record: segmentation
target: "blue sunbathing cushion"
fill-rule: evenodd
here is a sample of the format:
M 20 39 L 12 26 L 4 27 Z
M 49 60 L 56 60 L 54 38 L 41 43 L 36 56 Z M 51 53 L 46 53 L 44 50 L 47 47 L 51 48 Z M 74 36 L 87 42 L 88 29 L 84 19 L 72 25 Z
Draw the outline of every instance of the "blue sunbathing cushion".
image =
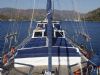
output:
M 17 57 L 21 57 L 19 58 L 23 57 L 21 58 L 28 57 L 44 57 L 48 56 L 48 47 L 43 47 L 39 48 L 34 48 L 26 49 L 18 50 L 18 51 Z M 71 57 L 75 56 L 79 56 L 79 55 L 76 50 L 75 48 L 62 48 L 56 47 L 52 47 L 52 56 L 73 56 Z
M 68 43 L 65 38 L 53 38 L 53 46 L 64 46 L 67 47 L 65 46 L 69 47 L 73 47 L 69 44 Z
M 25 48 L 34 47 L 45 46 L 46 44 L 46 38 L 40 38 L 42 37 L 38 38 L 32 38 L 25 46 Z

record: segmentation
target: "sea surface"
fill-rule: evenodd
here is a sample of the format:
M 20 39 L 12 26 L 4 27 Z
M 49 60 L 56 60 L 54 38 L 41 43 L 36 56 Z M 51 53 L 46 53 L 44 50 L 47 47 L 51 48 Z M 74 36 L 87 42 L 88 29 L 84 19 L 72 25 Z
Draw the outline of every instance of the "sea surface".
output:
M 66 35 L 70 36 L 70 37 L 80 44 L 84 45 L 84 46 L 90 50 L 93 50 L 95 53 L 100 54 L 100 22 L 78 22 L 66 21 L 62 21 L 61 24 L 61 28 L 65 30 L 66 31 Z M 0 55 L 1 55 L 3 50 L 7 50 L 8 48 L 4 45 L 7 43 L 7 39 L 5 43 L 5 36 L 8 36 L 6 35 L 14 32 L 17 32 L 18 33 L 16 39 L 16 45 L 20 44 L 28 35 L 28 33 L 30 26 L 30 22 L 28 21 L 12 22 L 10 21 L 0 21 Z M 90 38 L 90 39 L 87 43 L 84 37 L 81 37 L 83 36 L 78 33 L 86 33 Z M 31 28 L 33 30 L 36 26 L 36 22 L 33 22 L 33 24 Z

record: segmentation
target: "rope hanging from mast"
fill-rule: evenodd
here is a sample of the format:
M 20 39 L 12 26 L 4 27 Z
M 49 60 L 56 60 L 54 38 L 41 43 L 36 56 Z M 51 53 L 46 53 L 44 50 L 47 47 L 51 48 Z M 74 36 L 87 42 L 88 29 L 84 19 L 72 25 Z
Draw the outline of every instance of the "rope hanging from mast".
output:
M 14 63 L 14 59 L 16 51 L 15 52 L 15 47 L 17 43 L 17 34 L 18 30 L 17 17 L 19 16 L 19 12 L 18 14 L 15 14 L 15 17 L 13 17 L 11 16 L 15 13 L 13 13 L 13 9 L 11 9 L 10 13 L 11 11 L 10 17 L 12 18 L 10 18 L 8 23 L 7 34 L 5 35 L 5 39 L 3 40 L 5 40 L 3 49 L 2 54 L 2 61 L 1 61 L 3 65 L 2 66 L 3 69 L 7 68 L 9 66 L 13 65 Z M 15 1 L 15 3 L 16 3 L 16 2 Z M 16 16 L 16 15 L 17 15 L 18 16 Z M 15 21 L 15 19 L 16 19 L 16 20 Z M 9 70 L 10 69 L 8 69 L 8 70 Z
M 34 1 L 33 4 L 34 2 L 33 6 L 32 10 L 33 9 L 32 13 L 31 17 L 32 15 L 31 20 L 28 33 L 29 33 L 29 37 L 31 34 L 32 30 L 32 26 L 34 17 L 35 9 L 35 0 L 32 1 Z
M 76 36 L 78 36 L 77 40 L 79 38 L 82 38 L 83 40 L 85 40 L 85 43 L 88 43 L 90 45 L 90 48 L 93 53 L 92 43 L 91 43 L 91 37 L 89 36 L 89 33 L 85 22 L 85 20 L 81 21 L 81 17 L 79 12 L 77 12 L 76 18 L 78 21 L 76 23 L 78 24 L 76 26 L 77 28 L 74 27 L 76 32 L 77 31 L 75 34 L 76 34 Z M 76 11 L 76 8 L 78 10 L 78 7 L 76 7 L 76 5 L 78 6 L 79 4 L 76 3 L 77 1 L 72 0 L 72 4 L 74 9 L 73 10 Z M 84 45 L 88 46 L 87 44 Z M 84 17 L 84 16 L 83 17 Z M 78 18 L 77 17 L 78 17 Z M 84 19 L 84 18 L 83 19 Z M 84 25 L 84 26 L 83 25 Z

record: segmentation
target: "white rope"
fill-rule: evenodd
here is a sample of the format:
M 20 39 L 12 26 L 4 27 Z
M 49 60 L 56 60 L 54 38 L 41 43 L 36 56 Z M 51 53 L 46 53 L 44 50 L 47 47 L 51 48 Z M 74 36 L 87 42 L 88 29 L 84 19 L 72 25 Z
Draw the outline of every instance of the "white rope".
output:
M 6 45 L 7 45 L 7 43 L 9 43 L 9 39 L 6 37 L 10 35 L 10 33 L 12 31 L 12 23 L 10 21 L 7 29 L 7 33 L 5 37 L 4 47 L 3 47 L 3 52 L 5 52 L 5 50 L 7 50 Z M 12 11 L 13 9 L 11 11 L 11 14 L 10 15 L 11 18 L 10 19 L 12 19 Z M 10 44 L 11 44 L 11 40 L 10 40 Z M 9 49 L 10 45 L 8 46 Z M 11 30 L 11 31 L 10 31 Z M 6 48 L 6 49 L 5 48 Z
M 83 24 L 80 22 L 78 22 L 80 26 L 79 26 L 81 30 L 80 29 L 79 33 L 82 32 L 81 34 L 83 35 L 87 34 L 85 35 L 89 35 L 89 33 L 86 26 L 85 19 L 83 16 L 84 21 L 83 19 L 83 23 L 85 23 Z M 91 51 L 93 51 L 93 49 L 91 41 L 89 38 L 90 37 L 85 37 L 89 39 L 89 43 Z M 72 2 L 74 5 L 74 9 L 76 9 L 76 5 L 74 4 L 76 4 L 74 0 L 72 0 Z M 77 13 L 77 16 L 80 21 L 80 13 Z M 84 27 L 82 26 L 84 25 Z M 78 4 L 77 3 L 77 5 L 78 5 Z
M 20 26 L 18 24 L 17 22 L 18 22 L 18 20 L 20 15 L 20 9 L 19 8 L 17 8 L 17 13 L 16 13 L 16 17 L 15 18 L 16 18 L 15 24 L 16 26 L 13 27 L 17 27 L 15 28 L 15 32 L 14 32 L 16 34 L 14 38 L 15 39 L 15 43 L 19 43 L 17 41 L 19 41 L 17 39 L 20 36 L 18 35 L 20 33 L 20 27 L 21 27 L 21 25 Z M 18 0 L 15 1 L 16 5 L 18 7 Z M 19 27 L 18 27 L 19 26 Z M 19 29 L 18 29 L 19 28 Z
M 87 35 L 89 35 L 89 34 L 86 24 L 84 16 L 83 18 L 84 26 L 86 30 Z M 91 51 L 94 52 L 92 44 L 91 39 L 89 39 L 89 43 Z
M 83 71 L 81 61 L 79 64 L 80 67 L 81 75 L 83 75 Z
M 73 40 L 77 41 L 79 35 L 78 34 L 78 23 L 75 22 L 73 23 L 73 21 L 71 21 L 72 26 L 74 31 L 75 39 Z M 73 11 L 74 19 L 76 18 L 76 14 L 75 11 L 76 13 L 76 8 L 74 0 L 71 0 L 72 6 L 73 10 L 72 8 Z M 77 24 L 75 25 L 74 23 L 75 23 Z M 70 15 L 69 14 L 69 16 L 70 16 Z
M 6 44 L 8 41 L 8 39 L 6 37 L 7 36 L 9 35 L 7 33 L 5 37 L 5 41 L 4 43 L 3 52 L 4 52 L 6 45 Z
M 75 1 L 74 0 L 72 0 L 73 7 L 74 9 L 72 9 L 76 11 L 76 5 L 75 5 Z M 80 69 L 81 70 L 81 75 L 83 75 L 82 64 L 81 63 L 79 63 Z M 80 21 L 80 14 L 77 12 L 77 14 L 75 18 L 78 17 L 78 19 L 77 20 Z M 84 30 L 80 22 L 78 22 L 82 29 L 82 31 L 84 32 Z M 78 33 L 76 32 L 76 35 L 78 39 Z M 78 31 L 78 29 L 76 31 Z M 81 57 L 82 60 L 82 57 Z M 78 25 L 77 26 L 78 26 Z M 78 28 L 78 27 L 77 27 Z M 75 28 L 76 29 L 76 28 Z
M 31 19 L 29 30 L 29 32 L 28 32 L 30 37 L 31 33 L 31 30 L 33 22 L 34 14 L 35 10 L 34 12 L 35 8 L 35 0 L 32 1 L 34 1 L 33 4 L 34 2 L 33 7 L 32 15 L 30 16 L 32 16 Z
M 59 7 L 59 9 L 62 9 L 62 7 L 60 1 L 61 0 L 53 0 L 57 2 L 54 3 L 57 3 L 57 7 Z M 59 17 L 61 20 L 61 16 L 64 14 L 59 14 Z M 60 11 L 62 10 L 58 10 Z M 55 12 L 55 14 L 56 14 L 56 13 Z
M 78 21 L 82 20 L 80 19 L 80 15 L 79 11 L 77 11 L 77 6 L 76 8 L 77 4 L 74 0 L 72 0 L 73 10 L 76 11 L 78 12 L 74 14 L 76 14 L 75 19 L 77 19 L 77 25 L 78 27 L 79 25 L 78 29 L 80 27 L 81 30 L 79 31 L 77 28 L 78 31 L 76 35 L 79 35 L 77 34 L 81 31 L 83 33 L 85 33 L 84 27 L 83 27 L 81 22 L 78 22 Z

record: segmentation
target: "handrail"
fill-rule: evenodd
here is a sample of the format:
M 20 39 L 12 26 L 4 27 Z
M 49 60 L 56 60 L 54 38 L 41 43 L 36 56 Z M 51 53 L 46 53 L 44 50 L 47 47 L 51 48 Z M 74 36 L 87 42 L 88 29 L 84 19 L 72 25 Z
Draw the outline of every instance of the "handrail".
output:
M 28 75 L 32 75 L 32 71 L 34 67 L 35 66 L 27 64 L 21 63 L 14 62 L 16 63 L 13 64 L 17 64 L 26 66 L 30 67 Z

